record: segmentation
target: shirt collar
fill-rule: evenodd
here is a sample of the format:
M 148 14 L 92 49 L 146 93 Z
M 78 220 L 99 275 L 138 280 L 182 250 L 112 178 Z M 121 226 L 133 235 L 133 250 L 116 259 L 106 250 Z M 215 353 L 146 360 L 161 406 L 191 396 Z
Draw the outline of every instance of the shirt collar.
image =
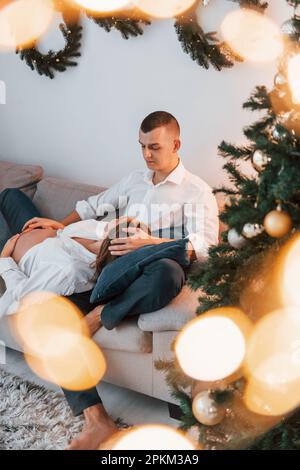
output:
M 178 185 L 181 184 L 185 174 L 185 169 L 181 159 L 179 159 L 179 162 L 176 168 L 160 183 L 158 184 L 164 184 L 167 182 L 171 182 Z M 148 183 L 152 183 L 154 172 L 153 170 L 146 170 L 144 176 L 144 181 Z

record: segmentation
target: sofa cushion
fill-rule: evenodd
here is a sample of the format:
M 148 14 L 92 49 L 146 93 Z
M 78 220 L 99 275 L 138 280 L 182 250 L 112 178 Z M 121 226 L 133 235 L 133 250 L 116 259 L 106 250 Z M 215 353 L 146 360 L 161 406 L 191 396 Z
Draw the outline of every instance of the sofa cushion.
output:
M 101 348 L 109 350 L 132 352 L 133 353 L 152 353 L 152 333 L 142 331 L 137 327 L 137 318 L 130 318 L 130 319 L 123 321 L 122 324 L 113 330 L 106 330 L 105 328 L 101 328 L 95 335 L 93 339 Z M 0 341 L 8 347 L 21 351 L 22 351 L 22 346 L 13 333 L 11 326 L 12 315 L 5 316 L 0 319 Z
M 40 181 L 43 176 L 43 170 L 41 166 L 27 165 L 13 163 L 4 161 L 0 161 L 0 192 L 7 188 L 19 188 L 31 198 L 32 198 L 36 190 L 36 185 L 38 181 Z M 0 251 L 1 251 L 6 241 L 11 235 L 9 228 L 3 216 L 0 211 Z
M 184 325 L 191 320 L 196 317 L 196 312 L 199 305 L 198 299 L 201 294 L 201 290 L 192 291 L 186 284 L 179 294 L 166 307 L 154 312 L 140 315 L 138 321 L 138 325 L 141 330 L 154 332 L 171 331 L 180 331 Z
M 42 180 L 38 185 L 33 201 L 43 216 L 56 220 L 61 220 L 74 210 L 77 201 L 85 199 L 92 195 L 98 194 L 104 191 L 107 188 L 79 183 L 59 178 L 47 177 Z
M 137 325 L 137 318 L 133 318 L 125 320 L 117 327 L 112 330 L 108 330 L 104 328 L 100 328 L 93 338 L 95 341 L 101 348 L 138 353 L 152 353 L 152 333 L 142 331 Z
M 7 188 L 18 188 L 23 190 L 29 197 L 33 197 L 36 188 L 36 184 L 42 179 L 43 175 L 43 170 L 41 166 L 29 165 L 18 164 L 4 161 L 0 161 L 0 191 Z

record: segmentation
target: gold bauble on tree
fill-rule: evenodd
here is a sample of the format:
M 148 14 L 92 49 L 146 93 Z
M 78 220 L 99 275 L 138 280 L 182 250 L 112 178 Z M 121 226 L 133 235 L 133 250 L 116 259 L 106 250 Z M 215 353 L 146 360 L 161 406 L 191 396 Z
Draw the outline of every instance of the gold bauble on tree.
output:
M 276 238 L 280 238 L 288 234 L 292 227 L 292 220 L 289 214 L 282 210 L 279 205 L 277 209 L 272 211 L 267 214 L 264 220 L 264 227 L 269 236 Z
M 213 426 L 220 423 L 224 418 L 226 414 L 226 410 L 224 406 L 217 403 L 213 398 L 210 391 L 207 390 L 199 392 L 193 399 L 192 408 L 193 414 L 199 423 L 209 426 Z

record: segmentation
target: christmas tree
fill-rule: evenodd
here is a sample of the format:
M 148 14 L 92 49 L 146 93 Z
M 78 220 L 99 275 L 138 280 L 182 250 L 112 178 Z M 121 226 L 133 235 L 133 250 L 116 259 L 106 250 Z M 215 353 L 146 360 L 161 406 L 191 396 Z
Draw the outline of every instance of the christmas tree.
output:
M 283 24 L 284 52 L 280 58 L 273 90 L 269 91 L 263 86 L 258 86 L 243 107 L 248 110 L 262 112 L 261 119 L 243 130 L 247 141 L 246 145 L 239 146 L 223 141 L 219 147 L 220 156 L 226 160 L 224 168 L 232 184 L 215 189 L 213 193 L 224 193 L 227 201 L 219 219 L 227 227 L 219 244 L 210 248 L 207 262 L 194 265 L 189 276 L 188 283 L 194 290 L 201 288 L 197 320 L 214 314 L 226 318 L 238 318 L 241 313 L 247 316 L 253 327 L 274 312 L 279 312 L 285 305 L 278 289 L 278 268 L 284 248 L 295 239 L 300 228 L 300 99 L 299 95 L 300 67 L 296 79 L 296 89 L 288 75 L 292 63 L 300 60 L 300 0 L 288 0 L 289 4 L 294 8 L 294 17 Z M 207 449 L 299 449 L 300 414 L 297 410 L 300 404 L 300 389 L 297 381 L 297 397 L 289 407 L 279 409 L 286 412 L 272 413 L 272 407 L 264 404 L 265 396 L 255 395 L 255 406 L 248 407 L 245 398 L 249 377 L 239 373 L 213 381 L 198 380 L 184 369 L 177 353 L 172 361 L 157 361 L 157 368 L 164 371 L 173 395 L 179 402 L 182 413 L 180 428 L 194 437 Z M 250 161 L 256 172 L 256 176 L 248 176 L 242 173 L 239 166 L 240 161 Z M 283 313 L 277 313 L 267 320 L 272 327 L 271 319 L 280 323 Z M 272 400 L 279 393 L 276 389 L 272 394 Z M 262 344 L 253 342 L 258 350 Z M 264 412 L 256 411 L 264 406 Z M 201 358 L 202 363 L 210 359 Z

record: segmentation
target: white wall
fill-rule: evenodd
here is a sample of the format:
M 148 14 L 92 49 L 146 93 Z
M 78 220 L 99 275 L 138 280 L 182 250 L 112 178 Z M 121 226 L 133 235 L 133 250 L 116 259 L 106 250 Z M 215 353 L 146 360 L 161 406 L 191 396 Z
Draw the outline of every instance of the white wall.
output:
M 217 146 L 223 139 L 238 143 L 243 142 L 242 127 L 246 124 L 252 122 L 255 116 L 241 109 L 241 105 L 255 86 L 264 84 L 272 86 L 276 65 L 238 64 L 232 69 L 220 72 L 202 69 L 183 52 L 171 20 L 156 22 L 145 28 L 144 36 L 124 41 L 118 32 L 107 33 L 90 20 L 84 19 L 84 25 L 82 54 L 78 67 L 57 75 L 52 81 L 33 72 L 14 54 L 0 54 L 0 80 L 5 81 L 7 92 L 7 105 L 0 105 L 0 159 L 42 165 L 49 176 L 62 176 L 93 184 L 110 185 L 132 170 L 144 166 L 138 142 L 138 130 L 141 120 L 149 113 L 155 110 L 167 110 L 177 117 L 182 127 L 182 149 L 180 153 L 186 167 L 206 180 L 209 184 L 216 186 L 224 181 L 223 160 L 217 156 Z M 206 30 L 216 30 L 226 12 L 235 9 L 236 5 L 226 0 L 211 0 L 210 5 L 198 11 Z M 284 1 L 271 0 L 268 14 L 280 23 L 292 16 L 292 9 L 287 7 Z M 56 29 L 45 37 L 41 45 L 44 49 L 59 47 L 64 43 L 61 34 Z

